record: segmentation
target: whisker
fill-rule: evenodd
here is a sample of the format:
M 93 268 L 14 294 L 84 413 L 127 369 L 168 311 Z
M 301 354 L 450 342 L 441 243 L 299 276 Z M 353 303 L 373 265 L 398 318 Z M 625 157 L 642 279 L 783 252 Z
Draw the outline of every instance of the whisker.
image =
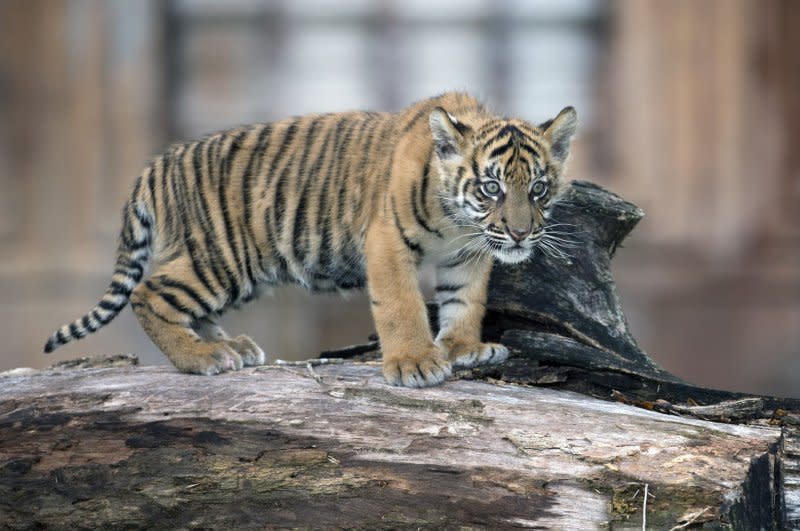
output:
M 575 248 L 584 243 L 579 241 L 550 235 L 545 232 L 541 239 L 549 242 L 554 244 L 558 244 L 566 247 Z
M 542 241 L 539 246 L 550 256 L 561 260 L 568 264 L 572 264 L 571 260 L 572 256 L 567 253 L 560 248 L 556 246 L 549 242 Z
M 478 237 L 479 238 L 474 238 L 466 242 L 463 246 L 447 254 L 447 256 L 458 256 L 468 254 L 472 252 L 472 248 L 477 247 L 481 244 L 483 239 Z
M 560 223 L 555 223 L 547 224 L 546 228 L 563 227 L 577 227 L 580 225 L 570 223 L 562 222 L 558 222 Z

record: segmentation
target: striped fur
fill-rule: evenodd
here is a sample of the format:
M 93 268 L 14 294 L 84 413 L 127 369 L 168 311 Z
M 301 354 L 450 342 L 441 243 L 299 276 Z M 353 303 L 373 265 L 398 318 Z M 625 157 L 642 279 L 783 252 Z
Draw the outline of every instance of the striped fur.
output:
M 57 330 L 47 341 L 45 352 L 100 329 L 130 303 L 144 330 L 177 368 L 185 372 L 211 374 L 265 362 L 264 352 L 247 336 L 229 337 L 214 321 L 224 310 L 255 298 L 263 287 L 295 282 L 313 291 L 339 291 L 368 287 L 384 358 L 384 374 L 391 383 L 413 386 L 438 384 L 451 372 L 451 366 L 498 362 L 507 356 L 505 347 L 480 343 L 480 327 L 492 257 L 516 263 L 533 253 L 546 224 L 547 212 L 557 194 L 576 119 L 571 107 L 539 128 L 520 120 L 496 118 L 468 94 L 449 93 L 418 103 L 399 113 L 356 112 L 310 115 L 224 131 L 196 141 L 174 145 L 150 163 L 138 179 L 124 208 L 117 262 L 109 288 L 97 306 L 81 318 Z M 416 283 L 417 268 L 424 260 L 437 264 L 440 334 L 432 338 L 423 301 Z

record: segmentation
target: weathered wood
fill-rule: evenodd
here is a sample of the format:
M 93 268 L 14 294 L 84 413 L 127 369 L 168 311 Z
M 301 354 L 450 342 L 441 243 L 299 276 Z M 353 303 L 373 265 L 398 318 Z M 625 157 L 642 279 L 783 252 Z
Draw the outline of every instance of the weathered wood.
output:
M 717 527 L 729 521 L 748 528 L 754 513 L 769 524 L 779 511 L 773 472 L 779 453 L 781 429 L 769 426 L 748 427 L 670 416 L 561 391 L 474 381 L 452 381 L 434 389 L 405 389 L 386 386 L 377 364 L 344 363 L 314 366 L 268 366 L 209 378 L 180 374 L 166 367 L 52 370 L 0 376 L 0 521 L 5 528 L 338 527 L 369 529 L 481 527 L 497 529 L 527 527 L 584 529 L 641 527 L 644 486 L 648 485 L 647 527 L 667 529 L 689 519 Z

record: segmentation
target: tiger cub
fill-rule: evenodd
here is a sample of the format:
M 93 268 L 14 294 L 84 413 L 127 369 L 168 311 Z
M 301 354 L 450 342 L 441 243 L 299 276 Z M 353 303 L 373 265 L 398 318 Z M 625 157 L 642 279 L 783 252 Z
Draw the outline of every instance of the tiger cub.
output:
M 248 336 L 229 337 L 215 321 L 224 310 L 255 298 L 261 288 L 294 282 L 314 291 L 348 290 L 367 286 L 383 356 L 383 374 L 390 384 L 419 387 L 439 384 L 451 374 L 451 368 L 501 362 L 509 353 L 503 345 L 481 342 L 481 326 L 492 259 L 512 264 L 527 259 L 547 235 L 548 213 L 559 193 L 563 167 L 577 123 L 576 111 L 568 106 L 553 119 L 537 126 L 518 119 L 496 117 L 474 98 L 463 93 L 448 93 L 417 103 L 398 113 L 354 112 L 309 115 L 227 130 L 196 141 L 174 145 L 146 166 L 124 208 L 117 261 L 110 285 L 98 305 L 83 317 L 55 331 L 44 347 L 45 352 L 94 332 L 111 321 L 129 302 L 146 333 L 180 371 L 210 375 L 265 363 L 265 353 Z M 440 330 L 433 338 L 417 279 L 418 266 L 426 261 L 436 266 Z

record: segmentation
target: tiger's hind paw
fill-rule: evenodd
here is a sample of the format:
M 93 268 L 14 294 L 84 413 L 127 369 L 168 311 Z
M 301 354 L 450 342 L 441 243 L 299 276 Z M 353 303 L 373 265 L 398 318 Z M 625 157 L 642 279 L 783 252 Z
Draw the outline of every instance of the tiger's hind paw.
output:
M 454 367 L 463 368 L 469 368 L 482 365 L 495 364 L 505 361 L 508 357 L 509 352 L 507 347 L 498 343 L 480 343 L 470 348 L 461 348 L 451 351 L 449 358 Z
M 249 337 L 245 335 L 240 335 L 235 338 L 225 340 L 225 343 L 235 350 L 240 356 L 244 366 L 252 366 L 263 365 L 266 360 L 266 356 L 262 349 Z
M 224 342 L 199 342 L 179 352 L 167 352 L 168 357 L 175 367 L 182 372 L 195 374 L 214 375 L 226 372 L 240 370 L 243 366 L 243 359 L 236 350 Z

